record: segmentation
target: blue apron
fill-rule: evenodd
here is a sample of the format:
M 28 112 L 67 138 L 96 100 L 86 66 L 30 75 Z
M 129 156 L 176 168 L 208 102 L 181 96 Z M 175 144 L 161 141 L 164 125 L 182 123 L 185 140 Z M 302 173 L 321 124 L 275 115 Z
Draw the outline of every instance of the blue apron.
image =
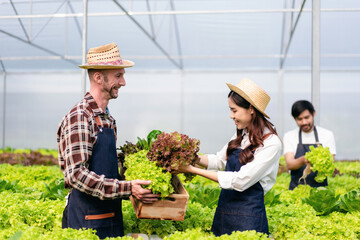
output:
M 121 206 L 122 203 L 120 198 L 111 200 L 101 200 L 98 198 L 75 189 L 72 189 L 68 202 L 67 211 L 67 227 L 75 229 L 87 228 L 96 229 L 96 234 L 101 239 L 108 237 L 113 237 L 124 236 L 122 211 Z M 100 128 L 98 122 L 99 133 L 98 131 L 97 141 L 93 148 L 89 170 L 94 172 L 99 175 L 105 175 L 106 178 L 120 178 L 118 168 L 116 149 L 116 142 L 114 130 L 110 128 Z
M 258 182 L 243 192 L 227 189 L 222 189 L 220 195 L 211 230 L 216 237 L 224 234 L 230 234 L 234 231 L 256 230 L 258 232 L 269 234 L 268 225 L 264 202 L 264 192 L 261 184 Z M 225 171 L 239 171 L 243 165 L 239 162 L 239 155 L 242 150 L 237 148 L 228 158 Z
M 320 183 L 314 180 L 317 174 L 316 172 L 312 172 L 305 178 L 306 184 L 302 179 L 299 183 L 299 179 L 302 177 L 304 169 L 306 168 L 306 164 L 303 165 L 303 166 L 298 169 L 294 170 L 291 170 L 291 181 L 289 186 L 289 190 L 292 190 L 300 184 L 304 185 L 305 184 L 309 185 L 312 187 L 328 186 L 327 179 Z M 303 144 L 302 141 L 301 129 L 299 129 L 299 141 L 295 155 L 295 159 L 305 155 L 305 153 L 310 151 L 310 146 L 314 146 L 315 147 L 319 145 L 320 143 L 319 144 L 318 134 L 315 126 L 314 125 L 315 144 Z

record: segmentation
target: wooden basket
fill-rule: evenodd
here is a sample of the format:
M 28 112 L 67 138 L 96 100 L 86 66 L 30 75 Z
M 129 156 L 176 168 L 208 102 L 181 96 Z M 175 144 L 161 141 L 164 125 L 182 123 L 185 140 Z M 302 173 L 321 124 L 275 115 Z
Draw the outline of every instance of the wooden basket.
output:
M 189 195 L 181 182 L 177 176 L 172 177 L 172 184 L 176 193 L 171 194 L 166 198 L 164 200 L 160 200 L 150 204 L 143 203 L 131 196 L 130 197 L 134 210 L 138 219 L 155 219 L 164 220 L 183 221 L 185 216 L 187 205 L 189 199 Z

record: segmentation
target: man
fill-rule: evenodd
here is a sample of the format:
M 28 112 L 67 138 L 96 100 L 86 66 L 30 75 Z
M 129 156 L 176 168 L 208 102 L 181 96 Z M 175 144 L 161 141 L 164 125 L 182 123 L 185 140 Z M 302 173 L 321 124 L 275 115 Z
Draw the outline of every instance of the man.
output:
M 293 104 L 291 113 L 300 129 L 295 129 L 288 132 L 284 135 L 284 155 L 288 169 L 291 170 L 291 181 L 289 187 L 290 191 L 300 184 L 307 184 L 312 187 L 327 186 L 327 178 L 321 183 L 316 182 L 315 179 L 316 173 L 312 172 L 306 177 L 305 182 L 303 180 L 299 181 L 303 174 L 303 171 L 309 163 L 304 156 L 306 152 L 310 151 L 309 146 L 316 146 L 320 144 L 324 147 L 329 147 L 330 152 L 335 156 L 336 152 L 335 141 L 333 133 L 326 129 L 314 125 L 315 110 L 312 104 L 308 101 L 304 100 L 300 100 Z
M 65 178 L 65 187 L 71 189 L 63 216 L 63 228 L 67 227 L 76 229 L 85 228 L 91 228 L 97 230 L 96 234 L 101 238 L 123 236 L 123 221 L 121 207 L 121 199 L 132 195 L 139 200 L 145 203 L 152 203 L 158 199 L 158 195 L 152 194 L 150 190 L 144 189 L 140 185 L 149 185 L 150 181 L 143 180 L 121 181 L 119 175 L 116 150 L 116 124 L 107 107 L 110 99 L 116 99 L 118 95 L 118 90 L 126 84 L 124 77 L 125 68 L 134 66 L 133 62 L 121 59 L 117 45 L 113 43 L 90 49 L 87 55 L 87 64 L 78 67 L 87 69 L 90 81 L 90 90 L 79 103 L 78 102 L 62 120 L 58 128 L 57 137 L 59 156 L 59 164 Z

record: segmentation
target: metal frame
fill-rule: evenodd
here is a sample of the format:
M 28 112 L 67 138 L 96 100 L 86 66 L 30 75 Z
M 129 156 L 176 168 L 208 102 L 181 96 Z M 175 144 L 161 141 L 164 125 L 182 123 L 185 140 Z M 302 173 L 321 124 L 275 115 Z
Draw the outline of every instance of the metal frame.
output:
M 208 14 L 219 14 L 252 13 L 274 13 L 295 12 L 299 12 L 299 9 L 235 9 L 233 10 L 208 10 L 186 11 L 144 11 L 128 12 L 131 16 L 144 15 L 192 15 L 197 14 L 195 15 Z M 84 13 L 73 13 L 69 14 L 42 14 L 32 15 L 0 16 L 0 19 L 25 18 L 47 18 L 52 17 L 56 18 L 73 17 L 82 17 Z M 328 8 L 326 9 L 321 9 L 320 12 L 359 12 L 360 8 Z M 110 12 L 104 13 L 98 12 L 100 13 L 89 13 L 88 17 L 118 16 L 123 16 L 128 15 L 124 12 Z M 312 9 L 303 9 L 302 12 L 312 12 Z
M 312 15 L 312 84 L 311 88 L 312 92 L 312 103 L 317 113 L 315 116 L 315 122 L 320 124 L 320 67 L 320 0 L 312 0 L 312 10 L 313 8 Z
M 15 13 L 15 16 L 0 16 L 0 19 L 18 19 L 20 25 L 27 39 L 19 37 L 0 29 L 0 33 L 2 33 L 50 54 L 52 56 L 41 57 L 37 56 L 25 57 L 0 57 L 0 64 L 4 82 L 3 133 L 3 148 L 5 144 L 6 86 L 6 80 L 7 72 L 2 60 L 22 60 L 45 59 L 57 59 L 67 61 L 73 64 L 78 65 L 76 60 L 81 59 L 83 64 L 86 62 L 87 40 L 87 17 L 115 16 L 127 16 L 135 23 L 163 54 L 162 56 L 151 56 L 151 58 L 166 58 L 171 62 L 184 74 L 183 59 L 208 58 L 209 56 L 185 56 L 182 54 L 179 30 L 176 15 L 211 14 L 241 14 L 264 13 L 283 13 L 283 22 L 281 46 L 281 52 L 277 55 L 257 55 L 211 56 L 213 58 L 279 58 L 278 79 L 279 91 L 282 95 L 283 76 L 284 71 L 283 68 L 286 59 L 292 57 L 309 57 L 298 55 L 288 55 L 288 50 L 290 46 L 292 37 L 302 12 L 312 12 L 313 23 L 312 34 L 312 100 L 317 111 L 317 117 L 316 121 L 319 122 L 320 98 L 320 12 L 360 12 L 360 8 L 354 8 L 320 9 L 320 0 L 312 0 L 312 9 L 305 9 L 304 7 L 306 0 L 303 0 L 300 8 L 294 8 L 294 0 L 293 0 L 291 9 L 286 7 L 287 0 L 284 0 L 284 9 L 249 9 L 217 10 L 175 11 L 174 0 L 169 0 L 171 11 L 151 11 L 150 7 L 149 0 L 146 1 L 148 11 L 129 11 L 117 0 L 113 0 L 114 4 L 120 8 L 123 12 L 93 13 L 88 13 L 88 0 L 83 0 L 83 13 L 75 13 L 69 0 L 64 0 L 61 4 L 56 13 L 50 14 L 19 15 L 12 0 L 9 1 Z M 33 43 L 31 34 L 28 33 L 22 21 L 27 18 L 33 19 L 38 18 L 49 18 L 49 20 L 35 36 L 38 36 L 52 18 L 75 18 L 76 24 L 82 39 L 82 56 L 69 56 L 57 53 L 42 46 Z M 155 34 L 155 28 L 152 17 L 155 15 L 173 15 L 173 23 L 177 46 L 177 56 L 171 55 L 157 42 Z M 151 33 L 148 32 L 133 16 L 148 15 L 151 26 Z M 359 54 L 330 54 L 322 56 L 329 57 L 359 57 Z M 86 70 L 82 70 L 82 94 L 84 94 L 86 89 Z M 57 13 L 66 2 L 72 13 L 61 14 Z M 286 22 L 286 13 L 292 14 L 289 20 L 289 32 L 287 33 Z M 279 107 L 281 115 L 283 110 L 281 94 L 280 94 Z M 293 27 L 293 13 L 298 13 L 297 19 Z M 78 18 L 82 18 L 83 22 L 83 26 L 81 30 Z M 132 58 L 143 59 L 150 58 L 143 56 L 132 57 Z M 289 34 L 288 43 L 284 45 L 286 35 Z M 282 114 L 280 120 L 280 129 L 282 129 Z
M 217 10 L 209 11 L 205 10 L 191 11 L 175 11 L 174 9 L 173 0 L 170 0 L 171 6 L 171 11 L 128 12 L 117 0 L 113 0 L 116 5 L 123 10 L 123 12 L 103 13 L 87 13 L 87 9 L 85 12 L 85 2 L 84 5 L 84 13 L 74 13 L 70 3 L 66 0 L 72 12 L 67 14 L 46 14 L 28 15 L 0 16 L 0 19 L 19 19 L 20 23 L 22 18 L 65 18 L 74 17 L 79 30 L 82 34 L 83 42 L 87 40 L 83 38 L 87 31 L 81 30 L 77 18 L 82 17 L 83 21 L 89 17 L 114 16 L 124 16 L 126 15 L 133 20 L 164 54 L 163 56 L 150 56 L 153 58 L 168 58 L 178 69 L 183 69 L 183 60 L 196 58 L 200 59 L 204 56 L 184 56 L 181 52 L 180 34 L 178 30 L 178 25 L 176 21 L 176 15 L 193 14 L 213 14 L 242 13 L 284 13 L 284 19 L 286 13 L 299 13 L 297 20 L 299 19 L 301 12 L 311 12 L 312 9 L 297 8 L 285 9 L 246 9 L 224 10 Z M 153 15 L 174 15 L 174 26 L 178 49 L 178 56 L 168 54 L 156 41 L 154 35 L 147 32 L 133 17 L 137 15 L 149 15 L 150 18 Z M 77 62 L 73 59 L 84 59 L 84 54 L 81 56 L 68 56 L 60 54 L 30 42 L 30 37 L 26 40 L 0 29 L 0 32 L 53 55 L 45 57 L 44 56 L 20 57 L 13 58 L 9 57 L 0 57 L 0 60 L 22 60 L 45 59 L 61 59 L 77 65 Z M 223 56 L 219 55 L 210 57 L 215 58 L 279 58 L 281 62 L 282 66 L 288 57 L 306 57 L 308 56 L 292 55 L 288 55 L 286 49 L 285 53 L 282 49 L 282 53 L 278 55 L 243 55 Z M 350 8 L 340 8 L 338 9 L 319 9 L 320 12 L 360 12 L 360 8 L 348 9 Z M 359 57 L 359 54 L 332 54 L 330 55 L 321 55 L 325 57 Z M 150 57 L 137 56 L 131 58 L 140 59 L 146 59 Z M 284 41 L 284 34 L 287 30 L 283 28 L 283 36 L 282 40 Z M 25 35 L 27 35 L 27 32 L 23 27 Z M 290 46 L 291 38 L 290 39 L 287 48 Z M 86 48 L 86 44 L 83 43 L 83 48 Z M 293 32 L 295 30 L 296 24 L 292 30 Z M 179 62 L 175 62 L 176 58 Z M 15 6 L 12 4 L 15 10 Z
M 87 0 L 83 0 L 83 20 L 82 39 L 82 64 L 84 64 L 86 63 L 87 45 L 87 21 L 88 15 L 87 17 L 88 11 L 88 2 Z M 84 69 L 81 70 L 82 74 L 82 78 L 81 85 L 82 86 L 81 91 L 82 96 L 84 96 L 86 91 L 86 72 L 88 72 Z

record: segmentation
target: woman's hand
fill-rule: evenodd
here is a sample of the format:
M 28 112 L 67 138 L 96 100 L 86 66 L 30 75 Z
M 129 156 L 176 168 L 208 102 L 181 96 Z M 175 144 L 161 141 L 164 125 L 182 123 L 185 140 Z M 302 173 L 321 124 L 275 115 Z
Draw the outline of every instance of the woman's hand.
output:
M 195 167 L 191 165 L 187 165 L 185 166 L 181 166 L 179 167 L 179 171 L 183 173 L 192 173 L 192 169 Z
M 192 171 L 194 167 L 191 165 L 185 165 L 181 166 L 178 168 L 179 169 L 171 172 L 173 174 L 186 173 L 190 173 L 194 172 Z
M 181 166 L 175 173 L 175 171 L 173 172 L 174 174 L 181 173 L 190 173 L 204 177 L 216 182 L 218 182 L 218 176 L 217 172 L 204 169 L 192 166 L 193 165 L 189 165 L 185 166 Z

